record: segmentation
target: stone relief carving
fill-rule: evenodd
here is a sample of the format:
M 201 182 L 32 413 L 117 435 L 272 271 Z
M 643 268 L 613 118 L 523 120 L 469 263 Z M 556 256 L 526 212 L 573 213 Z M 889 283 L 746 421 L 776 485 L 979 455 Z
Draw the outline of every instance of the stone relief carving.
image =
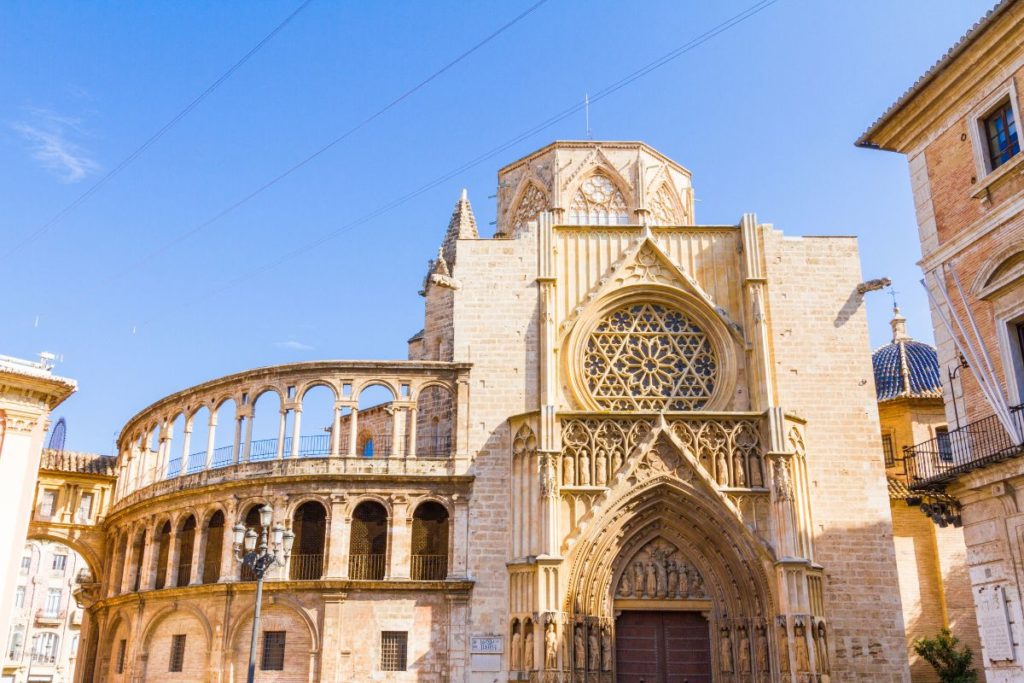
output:
M 584 637 L 584 625 L 581 623 L 576 623 L 573 628 L 574 633 L 573 638 L 573 643 L 574 665 L 575 669 L 582 671 L 586 668 L 586 647 Z
M 734 667 L 732 645 L 732 641 L 729 627 L 725 626 L 720 629 L 719 651 L 720 659 L 720 669 L 722 673 L 733 673 Z
M 646 599 L 705 599 L 707 595 L 703 578 L 691 562 L 685 559 L 677 548 L 662 539 L 655 539 L 640 549 L 627 564 L 620 578 L 616 593 L 619 598 Z
M 793 499 L 793 492 L 789 468 L 789 461 L 784 457 L 780 457 L 775 461 L 774 468 L 774 488 L 777 501 L 789 501 Z
M 672 432 L 689 450 L 720 485 L 738 487 L 760 487 L 764 485 L 761 455 L 761 436 L 757 422 L 750 420 L 716 420 L 703 422 L 686 420 L 677 420 L 670 423 Z
M 798 673 L 810 672 L 810 666 L 805 626 L 802 619 L 797 618 L 794 623 L 794 646 L 797 669 Z
M 510 669 L 514 671 L 518 671 L 522 669 L 522 636 L 520 632 L 518 622 L 513 627 L 513 631 L 511 639 L 510 650 Z
M 545 669 L 549 670 L 553 670 L 557 669 L 558 640 L 557 627 L 553 621 L 549 621 L 545 626 L 544 647 L 545 645 Z
M 767 673 L 771 667 L 769 663 L 771 658 L 768 649 L 768 634 L 764 624 L 758 624 L 754 629 L 756 640 L 757 649 L 754 656 L 758 673 Z
M 786 616 L 781 616 L 778 621 L 779 637 L 779 650 L 780 670 L 784 673 L 789 673 L 791 669 L 789 654 L 789 634 Z
M 599 631 L 596 627 L 592 626 L 589 633 L 589 657 L 588 665 L 590 671 L 599 671 L 601 666 L 601 650 L 600 635 Z
M 826 627 L 825 623 L 819 619 L 813 632 L 817 667 L 819 673 L 824 674 L 830 673 L 830 665 L 827 640 Z
M 549 454 L 544 454 L 539 461 L 540 490 L 543 498 L 549 498 L 558 495 L 558 483 L 554 468 L 554 464 L 552 458 Z
M 531 624 L 525 635 L 524 642 L 523 669 L 527 671 L 530 671 L 534 669 L 534 634 L 532 624 Z
M 738 654 L 738 671 L 742 674 L 747 674 L 751 673 L 751 663 L 750 656 L 751 644 L 747 627 L 741 624 L 738 628 L 739 651 Z

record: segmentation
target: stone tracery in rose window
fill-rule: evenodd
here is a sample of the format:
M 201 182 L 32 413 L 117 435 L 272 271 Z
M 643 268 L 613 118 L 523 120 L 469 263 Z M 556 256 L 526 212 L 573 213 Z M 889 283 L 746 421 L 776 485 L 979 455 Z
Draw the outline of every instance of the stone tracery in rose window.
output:
M 530 183 L 523 195 L 517 207 L 512 220 L 513 234 L 518 234 L 523 230 L 528 222 L 535 220 L 540 212 L 547 210 L 548 204 L 546 195 L 532 183 Z
M 676 203 L 667 184 L 662 184 L 658 191 L 655 193 L 649 202 L 649 208 L 652 220 L 652 224 L 666 226 L 681 225 L 685 220 L 679 215 L 676 207 Z
M 580 186 L 570 206 L 570 222 L 581 225 L 604 225 L 628 223 L 628 208 L 622 193 L 606 175 L 598 171 L 587 178 Z
M 687 314 L 663 304 L 651 303 L 633 303 L 618 308 L 606 315 L 593 330 L 586 342 L 583 363 L 584 380 L 588 391 L 601 408 L 615 410 L 695 410 L 704 407 L 713 395 L 718 377 L 719 364 L 714 350 L 705 332 Z

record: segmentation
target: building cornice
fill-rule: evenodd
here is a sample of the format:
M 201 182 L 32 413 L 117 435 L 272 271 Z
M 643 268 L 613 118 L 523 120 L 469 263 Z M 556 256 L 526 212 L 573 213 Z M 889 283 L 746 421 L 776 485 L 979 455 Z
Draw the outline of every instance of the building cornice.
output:
M 923 137 L 937 128 L 945 129 L 948 125 L 936 126 L 936 122 L 955 119 L 970 107 L 968 99 L 979 83 L 985 82 L 1011 61 L 1013 54 L 1021 51 L 1021 42 L 1012 38 L 1024 20 L 1024 4 L 1013 0 L 1002 0 L 979 21 L 934 65 L 858 138 L 855 144 L 860 147 L 908 153 L 918 148 Z

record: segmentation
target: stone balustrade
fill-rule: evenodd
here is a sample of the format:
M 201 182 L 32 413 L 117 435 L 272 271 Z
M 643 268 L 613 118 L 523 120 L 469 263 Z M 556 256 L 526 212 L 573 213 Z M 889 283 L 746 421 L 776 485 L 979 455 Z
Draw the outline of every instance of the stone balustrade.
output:
M 428 361 L 319 361 L 261 368 L 216 379 L 167 396 L 134 415 L 119 434 L 115 507 L 121 508 L 142 498 L 237 478 L 320 474 L 433 475 L 460 474 L 465 468 L 468 424 L 466 418 L 469 364 Z M 303 434 L 302 414 L 309 392 L 322 387 L 331 394 L 330 424 L 318 433 Z M 254 437 L 254 423 L 271 421 L 276 438 Z M 359 400 L 373 386 L 387 396 L 368 407 Z M 260 399 L 273 393 L 278 414 L 267 414 Z M 199 440 L 192 438 L 194 432 L 206 430 Z

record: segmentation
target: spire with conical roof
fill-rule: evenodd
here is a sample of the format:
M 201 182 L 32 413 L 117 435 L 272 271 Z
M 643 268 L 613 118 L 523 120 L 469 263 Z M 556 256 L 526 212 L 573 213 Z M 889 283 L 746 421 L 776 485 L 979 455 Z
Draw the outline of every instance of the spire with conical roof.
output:
M 456 251 L 455 247 L 457 239 L 477 239 L 479 235 L 475 218 L 467 194 L 467 190 L 463 187 L 461 195 L 454 208 L 441 249 L 445 260 L 450 268 L 454 266 L 456 258 Z

